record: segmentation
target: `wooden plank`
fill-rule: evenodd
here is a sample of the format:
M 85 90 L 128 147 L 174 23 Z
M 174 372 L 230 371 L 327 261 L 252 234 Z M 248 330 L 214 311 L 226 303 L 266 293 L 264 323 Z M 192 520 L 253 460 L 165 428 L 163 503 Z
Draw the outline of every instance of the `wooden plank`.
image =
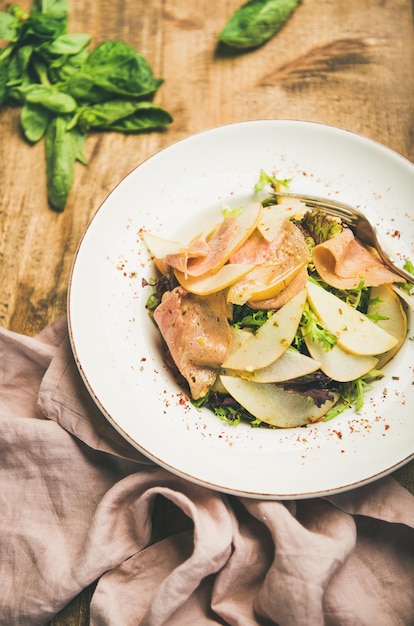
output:
M 377 0 L 338 2 L 304 0 L 278 35 L 261 48 L 240 54 L 223 51 L 217 44 L 217 37 L 226 20 L 241 3 L 237 0 L 194 0 L 190 3 L 179 0 L 103 0 L 86 3 L 81 0 L 71 0 L 70 5 L 70 31 L 92 33 L 92 46 L 108 39 L 119 39 L 132 45 L 146 57 L 156 75 L 166 79 L 155 100 L 172 113 L 175 122 L 166 131 L 125 137 L 115 133 L 92 134 L 88 139 L 85 151 L 89 163 L 87 167 L 77 164 L 73 188 L 65 211 L 58 215 L 47 205 L 43 143 L 29 147 L 20 136 L 19 109 L 1 110 L 0 118 L 0 325 L 18 332 L 33 335 L 66 311 L 66 297 L 70 270 L 78 244 L 87 225 L 111 189 L 134 168 L 154 153 L 177 140 L 210 127 L 243 120 L 280 118 L 301 119 L 330 124 L 363 134 L 414 160 L 412 133 L 414 114 L 414 47 L 412 33 L 412 3 L 408 0 L 385 3 Z M 88 609 L 91 589 L 87 589 L 54 621 L 52 625 L 80 626 L 88 623 Z M 412 485 L 414 469 L 413 463 L 398 475 L 402 481 Z M 19 4 L 28 10 L 32 3 L 23 0 Z M 0 11 L 8 4 L 1 0 Z

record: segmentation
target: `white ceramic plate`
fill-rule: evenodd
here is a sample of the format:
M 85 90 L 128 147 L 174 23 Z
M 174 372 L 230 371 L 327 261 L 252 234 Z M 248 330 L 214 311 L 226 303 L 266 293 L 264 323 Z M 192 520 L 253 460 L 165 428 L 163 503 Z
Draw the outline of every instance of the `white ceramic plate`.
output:
M 207 410 L 194 409 L 164 364 L 160 338 L 144 307 L 150 291 L 141 284 L 155 273 L 138 231 L 143 228 L 170 238 L 183 239 L 220 215 L 223 204 L 238 207 L 250 201 L 261 169 L 291 180 L 290 190 L 335 197 L 364 209 L 377 225 L 386 245 L 402 264 L 403 256 L 414 259 L 414 213 L 411 205 L 414 186 L 414 166 L 396 153 L 370 140 L 343 130 L 312 123 L 274 120 L 244 122 L 208 130 L 168 147 L 133 170 L 106 199 L 87 229 L 76 256 L 70 282 L 68 312 L 71 339 L 75 357 L 90 393 L 113 426 L 132 444 L 151 459 L 176 474 L 206 486 L 229 493 L 262 498 L 304 498 L 342 491 L 367 483 L 396 469 L 414 456 L 413 382 L 414 342 L 407 340 L 395 359 L 385 369 L 385 378 L 374 384 L 359 415 L 350 410 L 333 421 L 290 430 L 255 429 L 248 425 L 228 426 Z M 413 321 L 410 315 L 408 336 L 413 338 Z

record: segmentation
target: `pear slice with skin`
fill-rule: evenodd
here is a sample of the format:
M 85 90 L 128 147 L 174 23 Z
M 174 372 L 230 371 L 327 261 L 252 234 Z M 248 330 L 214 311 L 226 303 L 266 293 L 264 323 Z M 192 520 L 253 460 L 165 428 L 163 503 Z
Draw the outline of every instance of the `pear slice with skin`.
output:
M 280 270 L 280 264 L 266 264 L 256 267 L 239 282 L 235 282 L 229 290 L 227 297 L 228 302 L 235 304 L 242 305 L 249 301 L 257 301 L 270 299 L 275 297 L 284 289 L 288 286 L 308 262 L 307 258 L 306 260 L 295 266 L 290 267 L 281 273 Z
M 273 426 L 284 428 L 300 427 L 318 420 L 333 406 L 338 399 L 338 394 L 332 393 L 332 400 L 328 400 L 319 408 L 312 400 L 302 395 L 287 392 L 273 383 L 264 384 L 251 381 L 235 376 L 220 375 L 220 381 L 229 394 L 242 406 L 256 418 Z
M 258 225 L 258 229 L 263 237 L 269 242 L 273 241 L 283 226 L 284 219 L 297 218 L 302 217 L 309 209 L 304 202 L 298 199 L 294 199 L 282 197 L 278 203 L 274 205 L 269 205 L 263 208 L 262 215 Z
M 387 318 L 376 323 L 390 334 L 397 339 L 397 343 L 391 350 L 379 355 L 379 362 L 378 367 L 381 368 L 395 355 L 402 345 L 406 338 L 407 332 L 407 318 L 400 299 L 393 289 L 390 285 L 386 284 L 371 288 L 370 298 L 371 303 L 368 307 L 368 314 L 378 314 Z
M 209 250 L 205 257 L 191 260 L 188 265 L 187 269 L 187 273 L 192 276 L 201 276 L 205 274 L 214 273 L 224 266 L 233 254 L 238 250 L 254 231 L 260 219 L 263 208 L 261 202 L 252 202 L 245 208 L 243 212 L 237 215 L 231 215 L 223 219 L 223 220 L 214 233 L 208 240 Z
M 143 240 L 151 254 L 157 259 L 161 259 L 166 256 L 181 254 L 187 250 L 188 246 L 177 241 L 166 239 L 147 231 L 142 231 L 141 235 Z
M 312 309 L 325 325 L 337 338 L 339 346 L 348 352 L 359 355 L 375 355 L 388 351 L 397 344 L 397 339 L 373 322 L 367 317 L 333 294 L 309 280 L 307 285 L 308 291 L 308 300 Z
M 285 305 L 277 311 L 246 341 L 234 352 L 228 358 L 222 365 L 223 369 L 245 370 L 250 372 L 265 367 L 280 357 L 289 347 L 296 333 L 303 311 L 307 295 L 306 288 L 301 291 Z
M 379 359 L 374 356 L 368 355 L 356 355 L 345 351 L 337 344 L 327 351 L 318 340 L 314 340 L 308 335 L 304 336 L 305 343 L 310 354 L 313 358 L 320 361 L 320 369 L 329 377 L 338 382 L 346 382 L 357 379 L 378 366 Z
M 228 359 L 232 355 L 249 339 L 254 335 L 253 331 L 248 328 L 240 328 L 233 326 L 231 327 L 232 337 L 232 343 Z
M 191 293 L 204 296 L 212 294 L 225 289 L 250 272 L 256 266 L 243 264 L 227 264 L 213 274 L 208 274 L 198 277 L 187 276 L 182 272 L 178 270 L 174 272 L 177 279 L 181 286 Z
M 275 361 L 266 367 L 252 372 L 239 371 L 238 375 L 248 380 L 260 383 L 282 382 L 301 377 L 316 371 L 320 368 L 320 363 L 316 360 L 293 349 L 289 348 Z

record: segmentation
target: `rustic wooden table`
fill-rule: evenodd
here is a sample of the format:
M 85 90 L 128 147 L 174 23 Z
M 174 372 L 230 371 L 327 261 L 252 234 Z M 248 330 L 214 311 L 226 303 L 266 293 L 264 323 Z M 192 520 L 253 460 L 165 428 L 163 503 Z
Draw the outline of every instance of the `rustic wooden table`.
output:
M 155 100 L 173 115 L 174 123 L 166 131 L 127 136 L 114 133 L 89 135 L 85 151 L 89 163 L 87 167 L 77 164 L 74 183 L 65 212 L 58 214 L 48 207 L 46 195 L 44 149 L 42 142 L 30 148 L 20 137 L 19 109 L 3 109 L 0 114 L 0 325 L 31 336 L 65 312 L 68 277 L 77 246 L 88 223 L 109 192 L 126 174 L 158 150 L 190 134 L 217 125 L 259 118 L 301 119 L 330 124 L 360 133 L 384 144 L 414 161 L 414 78 L 413 1 L 395 0 L 391 3 L 375 0 L 340 2 L 336 0 L 304 0 L 284 28 L 265 46 L 243 54 L 222 53 L 217 46 L 217 36 L 227 18 L 242 3 L 238 0 L 150 0 L 103 0 L 97 1 L 70 0 L 69 31 L 92 33 L 92 47 L 107 39 L 121 40 L 130 44 L 147 59 L 156 75 L 166 79 Z M 79 626 L 88 623 L 89 589 L 79 596 L 51 623 L 55 626 Z M 413 491 L 414 462 L 396 472 L 397 478 Z M 28 0 L 18 3 L 27 10 L 32 4 Z M 5 10 L 7 2 L 0 0 L 0 10 Z

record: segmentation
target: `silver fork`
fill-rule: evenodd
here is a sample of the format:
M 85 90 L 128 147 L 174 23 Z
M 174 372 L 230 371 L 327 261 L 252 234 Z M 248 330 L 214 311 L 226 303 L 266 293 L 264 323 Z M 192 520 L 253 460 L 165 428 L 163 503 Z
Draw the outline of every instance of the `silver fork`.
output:
M 362 243 L 368 244 L 374 248 L 385 265 L 401 277 L 403 282 L 407 282 L 414 285 L 414 276 L 396 265 L 394 261 L 383 249 L 379 241 L 376 229 L 366 216 L 363 213 L 351 206 L 338 201 L 315 196 L 288 192 L 272 192 L 275 197 L 284 197 L 301 200 L 310 208 L 318 208 L 333 216 L 338 217 L 354 232 L 356 238 Z M 398 292 L 402 291 L 398 289 Z

